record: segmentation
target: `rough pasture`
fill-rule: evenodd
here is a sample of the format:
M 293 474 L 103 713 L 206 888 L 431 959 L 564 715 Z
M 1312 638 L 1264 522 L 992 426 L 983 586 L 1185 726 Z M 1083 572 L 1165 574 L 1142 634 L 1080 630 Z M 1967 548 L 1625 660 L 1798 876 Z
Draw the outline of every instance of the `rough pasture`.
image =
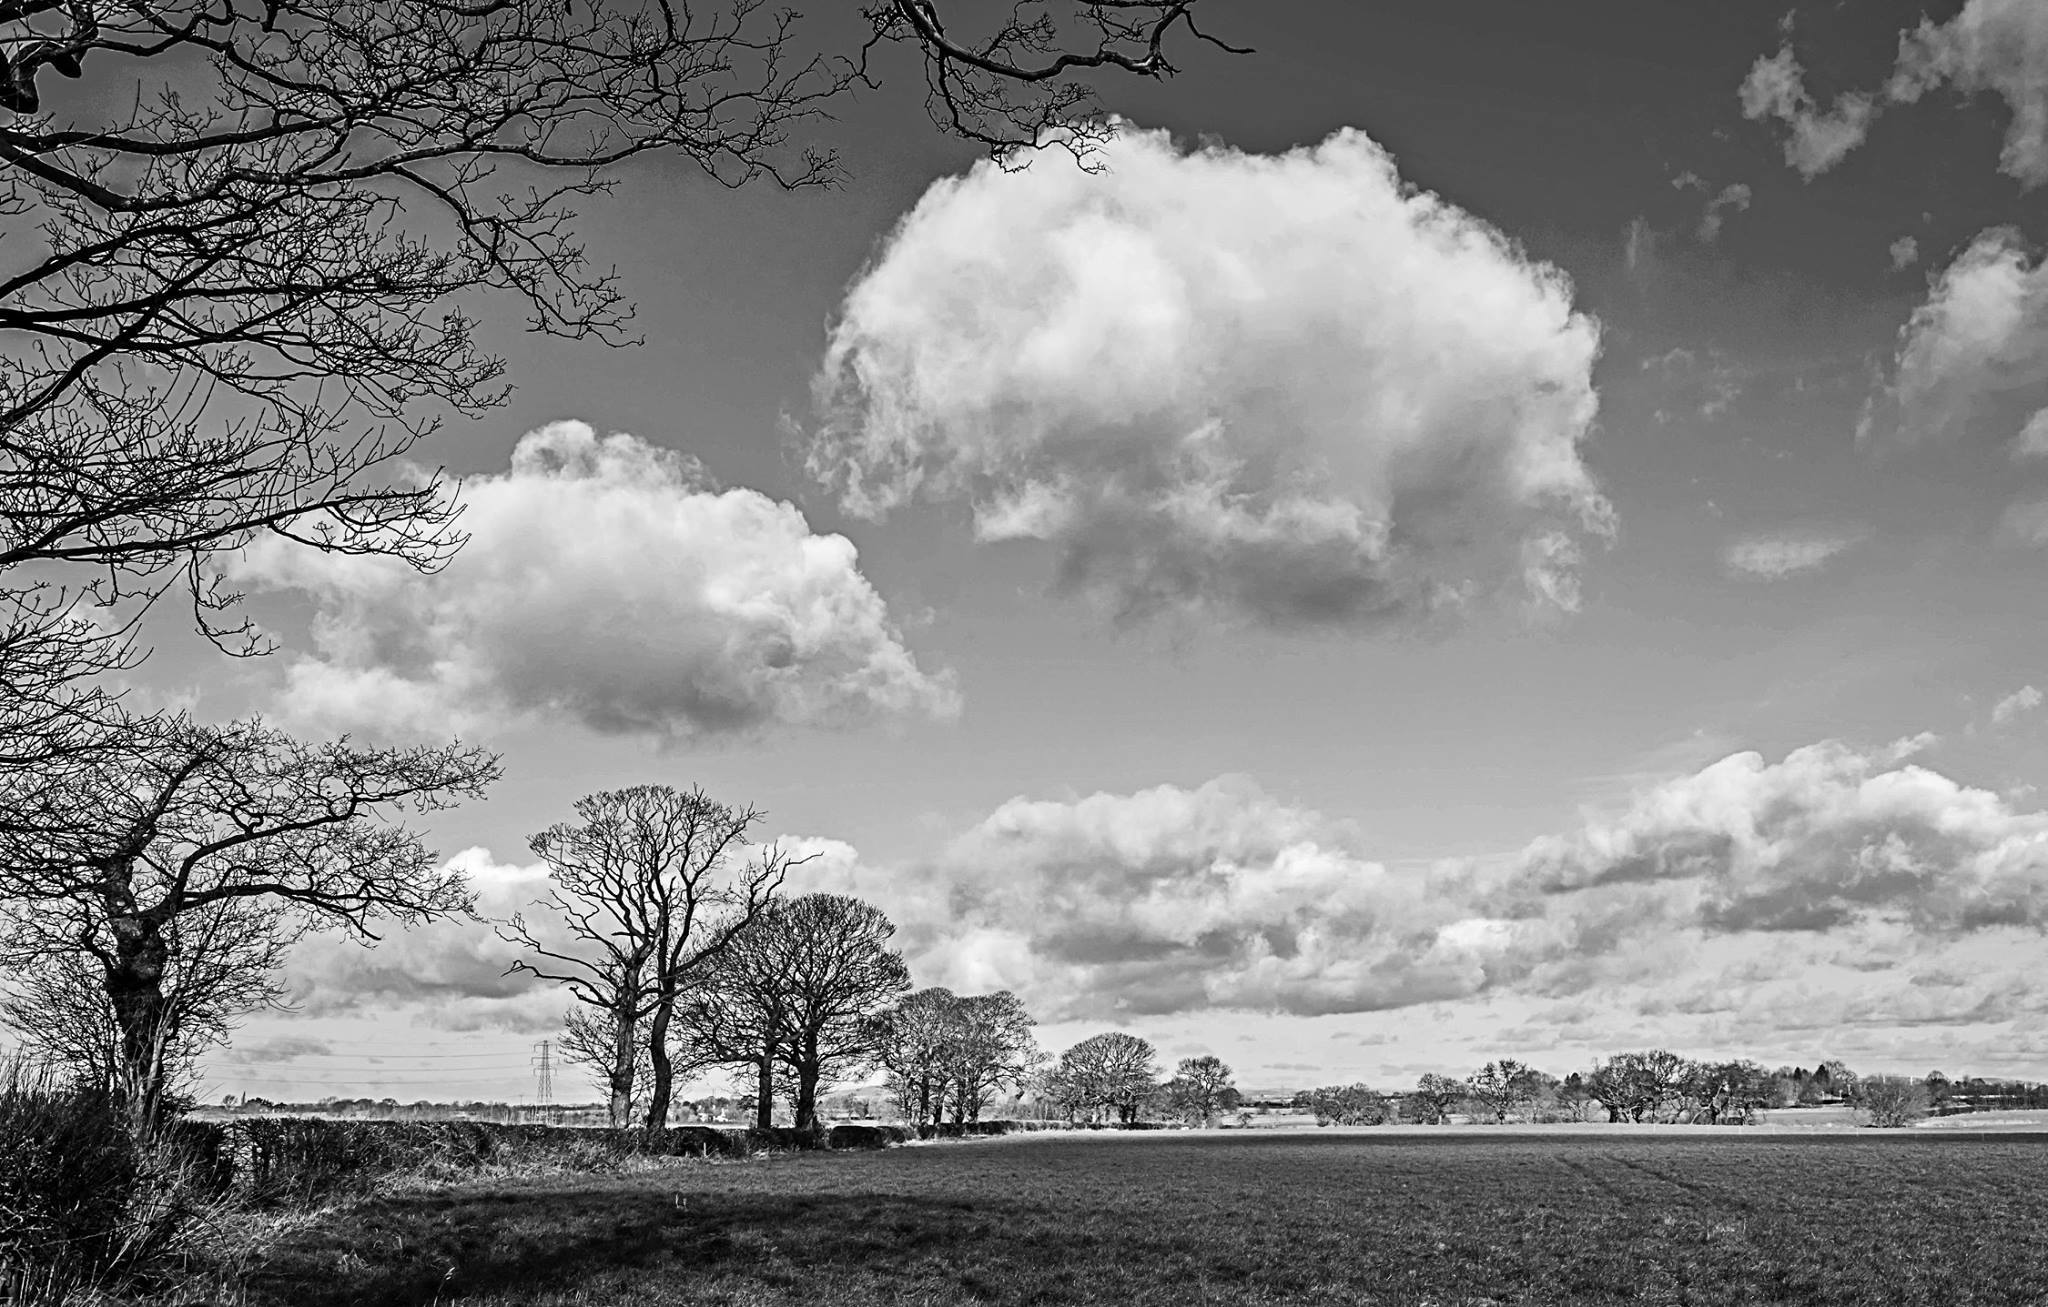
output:
M 1450 1132 L 1434 1137 L 1323 1133 L 1314 1135 L 1038 1136 L 900 1148 L 881 1153 L 693 1163 L 632 1176 L 463 1188 L 384 1197 L 337 1213 L 274 1249 L 246 1286 L 250 1305 L 490 1303 L 491 1307 L 705 1304 L 1198 1303 L 1557 1304 L 2048 1304 L 2048 1257 L 2038 1235 L 2048 1224 L 2048 1136 L 1752 1136 Z

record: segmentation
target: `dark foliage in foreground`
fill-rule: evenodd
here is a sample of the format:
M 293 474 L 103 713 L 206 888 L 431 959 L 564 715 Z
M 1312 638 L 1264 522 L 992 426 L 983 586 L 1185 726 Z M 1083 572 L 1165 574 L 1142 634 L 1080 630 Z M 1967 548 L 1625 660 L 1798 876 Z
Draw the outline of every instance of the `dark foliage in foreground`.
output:
M 183 1264 L 212 1239 L 225 1204 L 209 1185 L 209 1176 L 180 1149 L 137 1143 L 117 1099 L 101 1085 L 59 1083 L 17 1065 L 0 1076 L 0 1301 L 23 1304 L 84 1302 L 73 1296 L 149 1283 Z
M 180 1120 L 152 1145 L 138 1145 L 116 1098 L 100 1087 L 58 1086 L 17 1071 L 0 1085 L 0 1301 L 65 1301 L 66 1293 L 145 1282 L 177 1269 L 232 1211 L 253 1206 L 313 1206 L 357 1199 L 394 1187 L 494 1176 L 615 1172 L 648 1159 L 738 1159 L 766 1152 L 879 1149 L 911 1140 L 915 1134 L 901 1125 L 846 1125 L 818 1133 L 686 1126 L 662 1130 L 597 1130 L 471 1122 L 380 1122 L 269 1118 L 220 1123 Z
M 63 1262 L 83 1267 L 102 1265 L 110 1259 L 119 1241 L 118 1230 L 141 1167 L 138 1153 L 106 1094 L 79 1088 L 46 1089 L 17 1076 L 0 1091 L 0 1261 L 10 1265 Z

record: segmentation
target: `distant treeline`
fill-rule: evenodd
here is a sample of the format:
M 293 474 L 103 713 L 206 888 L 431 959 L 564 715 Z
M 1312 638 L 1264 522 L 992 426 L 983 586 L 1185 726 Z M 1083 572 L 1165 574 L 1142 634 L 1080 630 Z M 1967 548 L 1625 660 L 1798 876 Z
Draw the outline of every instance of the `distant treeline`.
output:
M 1918 1078 L 1894 1075 L 1860 1076 L 1838 1060 L 1824 1060 L 1810 1069 L 1787 1065 L 1773 1070 L 1751 1060 L 1695 1060 L 1665 1049 L 1621 1053 L 1560 1078 L 1514 1059 L 1500 1059 L 1463 1078 L 1433 1073 L 1422 1075 L 1412 1089 L 1383 1092 L 1363 1084 L 1325 1086 L 1295 1095 L 1295 1106 L 1314 1113 L 1319 1124 L 1370 1125 L 1399 1121 L 1439 1125 L 1458 1115 L 1480 1121 L 1564 1122 L 1603 1117 L 1610 1122 L 1747 1124 L 1763 1110 L 1843 1104 L 1863 1110 L 1875 1125 L 1900 1125 L 1930 1113 L 2048 1108 L 2048 1084 L 1978 1077 L 1950 1078 L 1938 1070 Z

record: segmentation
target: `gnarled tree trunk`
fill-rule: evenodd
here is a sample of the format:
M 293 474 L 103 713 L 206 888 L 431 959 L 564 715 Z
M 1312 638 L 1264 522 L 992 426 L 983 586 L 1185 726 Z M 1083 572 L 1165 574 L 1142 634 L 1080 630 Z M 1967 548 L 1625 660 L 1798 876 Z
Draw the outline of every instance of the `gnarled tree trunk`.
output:
M 650 1095 L 645 1119 L 646 1127 L 651 1130 L 666 1129 L 673 1093 L 673 1066 L 668 1047 L 669 1028 L 673 1017 L 673 1001 L 663 1000 L 657 1004 L 649 1022 L 648 1039 L 651 1073 Z
M 620 998 L 614 1010 L 612 1061 L 608 1076 L 609 1092 L 608 1123 L 616 1129 L 631 1124 L 631 1103 L 636 1074 L 638 1018 L 638 985 L 629 983 L 620 987 Z
M 164 1034 L 165 1006 L 162 984 L 170 955 L 159 924 L 136 914 L 116 917 L 110 922 L 115 941 L 115 963 L 106 971 L 106 990 L 120 1037 L 116 1090 L 133 1134 L 141 1140 L 153 1136 L 160 1124 L 165 1088 Z

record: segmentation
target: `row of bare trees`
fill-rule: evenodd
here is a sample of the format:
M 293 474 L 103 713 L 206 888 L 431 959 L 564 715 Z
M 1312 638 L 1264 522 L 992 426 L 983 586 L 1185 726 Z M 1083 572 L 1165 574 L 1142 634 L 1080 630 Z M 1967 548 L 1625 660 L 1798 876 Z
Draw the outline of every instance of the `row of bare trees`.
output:
M 902 1113 L 919 1127 L 941 1124 L 949 1113 L 954 1124 L 977 1122 L 999 1092 L 1023 1092 L 1042 1058 L 1032 1033 L 1035 1022 L 1015 995 L 1006 990 L 986 995 L 962 996 L 935 986 L 912 993 L 874 1019 L 873 1033 L 881 1062 L 888 1072 L 891 1094 Z
M 804 862 L 777 845 L 749 842 L 761 812 L 718 802 L 702 791 L 648 785 L 588 795 L 576 803 L 577 818 L 533 835 L 529 846 L 547 867 L 551 886 L 545 898 L 498 928 L 522 952 L 511 968 L 560 985 L 574 1002 L 561 1045 L 567 1058 L 590 1069 L 604 1087 L 613 1125 L 666 1126 L 677 1081 L 711 1069 L 738 1070 L 755 1081 L 757 1124 L 768 1125 L 777 1093 L 789 1097 L 798 1128 L 816 1128 L 818 1096 L 838 1079 L 868 1071 L 882 1049 L 875 1015 L 910 986 L 905 962 L 888 944 L 895 928 L 879 910 L 856 899 L 833 894 L 778 895 L 791 868 Z
M 227 576 L 234 553 L 263 540 L 438 569 L 463 545 L 452 484 L 410 462 L 439 424 L 486 415 L 506 400 L 505 364 L 480 344 L 472 314 L 481 297 L 520 306 L 531 331 L 571 340 L 629 344 L 631 304 L 578 243 L 576 207 L 615 186 L 621 166 L 641 156 L 684 160 L 719 185 L 826 186 L 843 173 L 834 154 L 801 136 L 847 94 L 870 85 L 889 46 L 914 51 L 937 127 L 1007 157 L 1056 133 L 1082 150 L 1108 127 L 1089 97 L 1095 73 L 1170 76 L 1169 41 L 1220 42 L 1195 27 L 1196 0 L 1025 2 L 977 25 L 948 0 L 871 0 L 852 22 L 739 0 L 684 7 L 625 0 L 177 0 L 120 6 L 32 1 L 0 4 L 0 217 L 14 236 L 0 255 L 0 953 L 9 1023 L 109 1084 L 139 1132 L 153 1129 L 177 1069 L 276 992 L 275 963 L 301 932 L 328 927 L 357 935 L 471 911 L 471 892 L 403 819 L 480 794 L 499 773 L 496 757 L 468 744 L 392 748 L 294 739 L 255 719 L 216 724 L 138 704 L 120 679 L 150 652 L 152 617 L 174 595 L 198 633 L 233 657 L 272 648 Z M 610 991 L 613 1031 L 681 1019 L 684 974 L 715 953 L 724 927 L 683 929 L 676 902 L 632 983 Z M 708 906 L 745 918 L 759 885 Z
M 1037 1092 L 1069 1119 L 1107 1120 L 1128 1126 L 1149 1115 L 1197 1123 L 1211 1122 L 1220 1112 L 1235 1110 L 1242 1101 L 1229 1066 L 1211 1054 L 1181 1059 L 1171 1077 L 1161 1077 L 1154 1047 L 1146 1040 L 1126 1032 L 1107 1032 L 1089 1037 L 1070 1047 L 1036 1083 Z
M 1610 1123 L 1746 1124 L 1764 1110 L 1834 1103 L 1860 1108 L 1877 1125 L 1903 1125 L 1954 1097 L 1952 1082 L 1937 1071 L 1923 1080 L 1893 1075 L 1859 1076 L 1838 1060 L 1822 1061 L 1810 1070 L 1789 1066 L 1771 1070 L 1749 1059 L 1692 1059 L 1663 1048 L 1620 1052 L 1561 1079 L 1515 1059 L 1498 1059 L 1464 1079 L 1435 1073 L 1422 1074 L 1413 1089 L 1396 1094 L 1381 1093 L 1361 1084 L 1322 1087 L 1296 1096 L 1297 1105 L 1313 1111 L 1320 1124 L 1378 1124 L 1397 1119 L 1422 1124 L 1443 1124 L 1459 1112 L 1479 1121 L 1502 1123 L 1512 1120 L 1583 1120 L 1589 1112 L 1603 1112 Z M 2015 1098 L 2012 1094 L 1989 1094 L 2000 1105 Z

